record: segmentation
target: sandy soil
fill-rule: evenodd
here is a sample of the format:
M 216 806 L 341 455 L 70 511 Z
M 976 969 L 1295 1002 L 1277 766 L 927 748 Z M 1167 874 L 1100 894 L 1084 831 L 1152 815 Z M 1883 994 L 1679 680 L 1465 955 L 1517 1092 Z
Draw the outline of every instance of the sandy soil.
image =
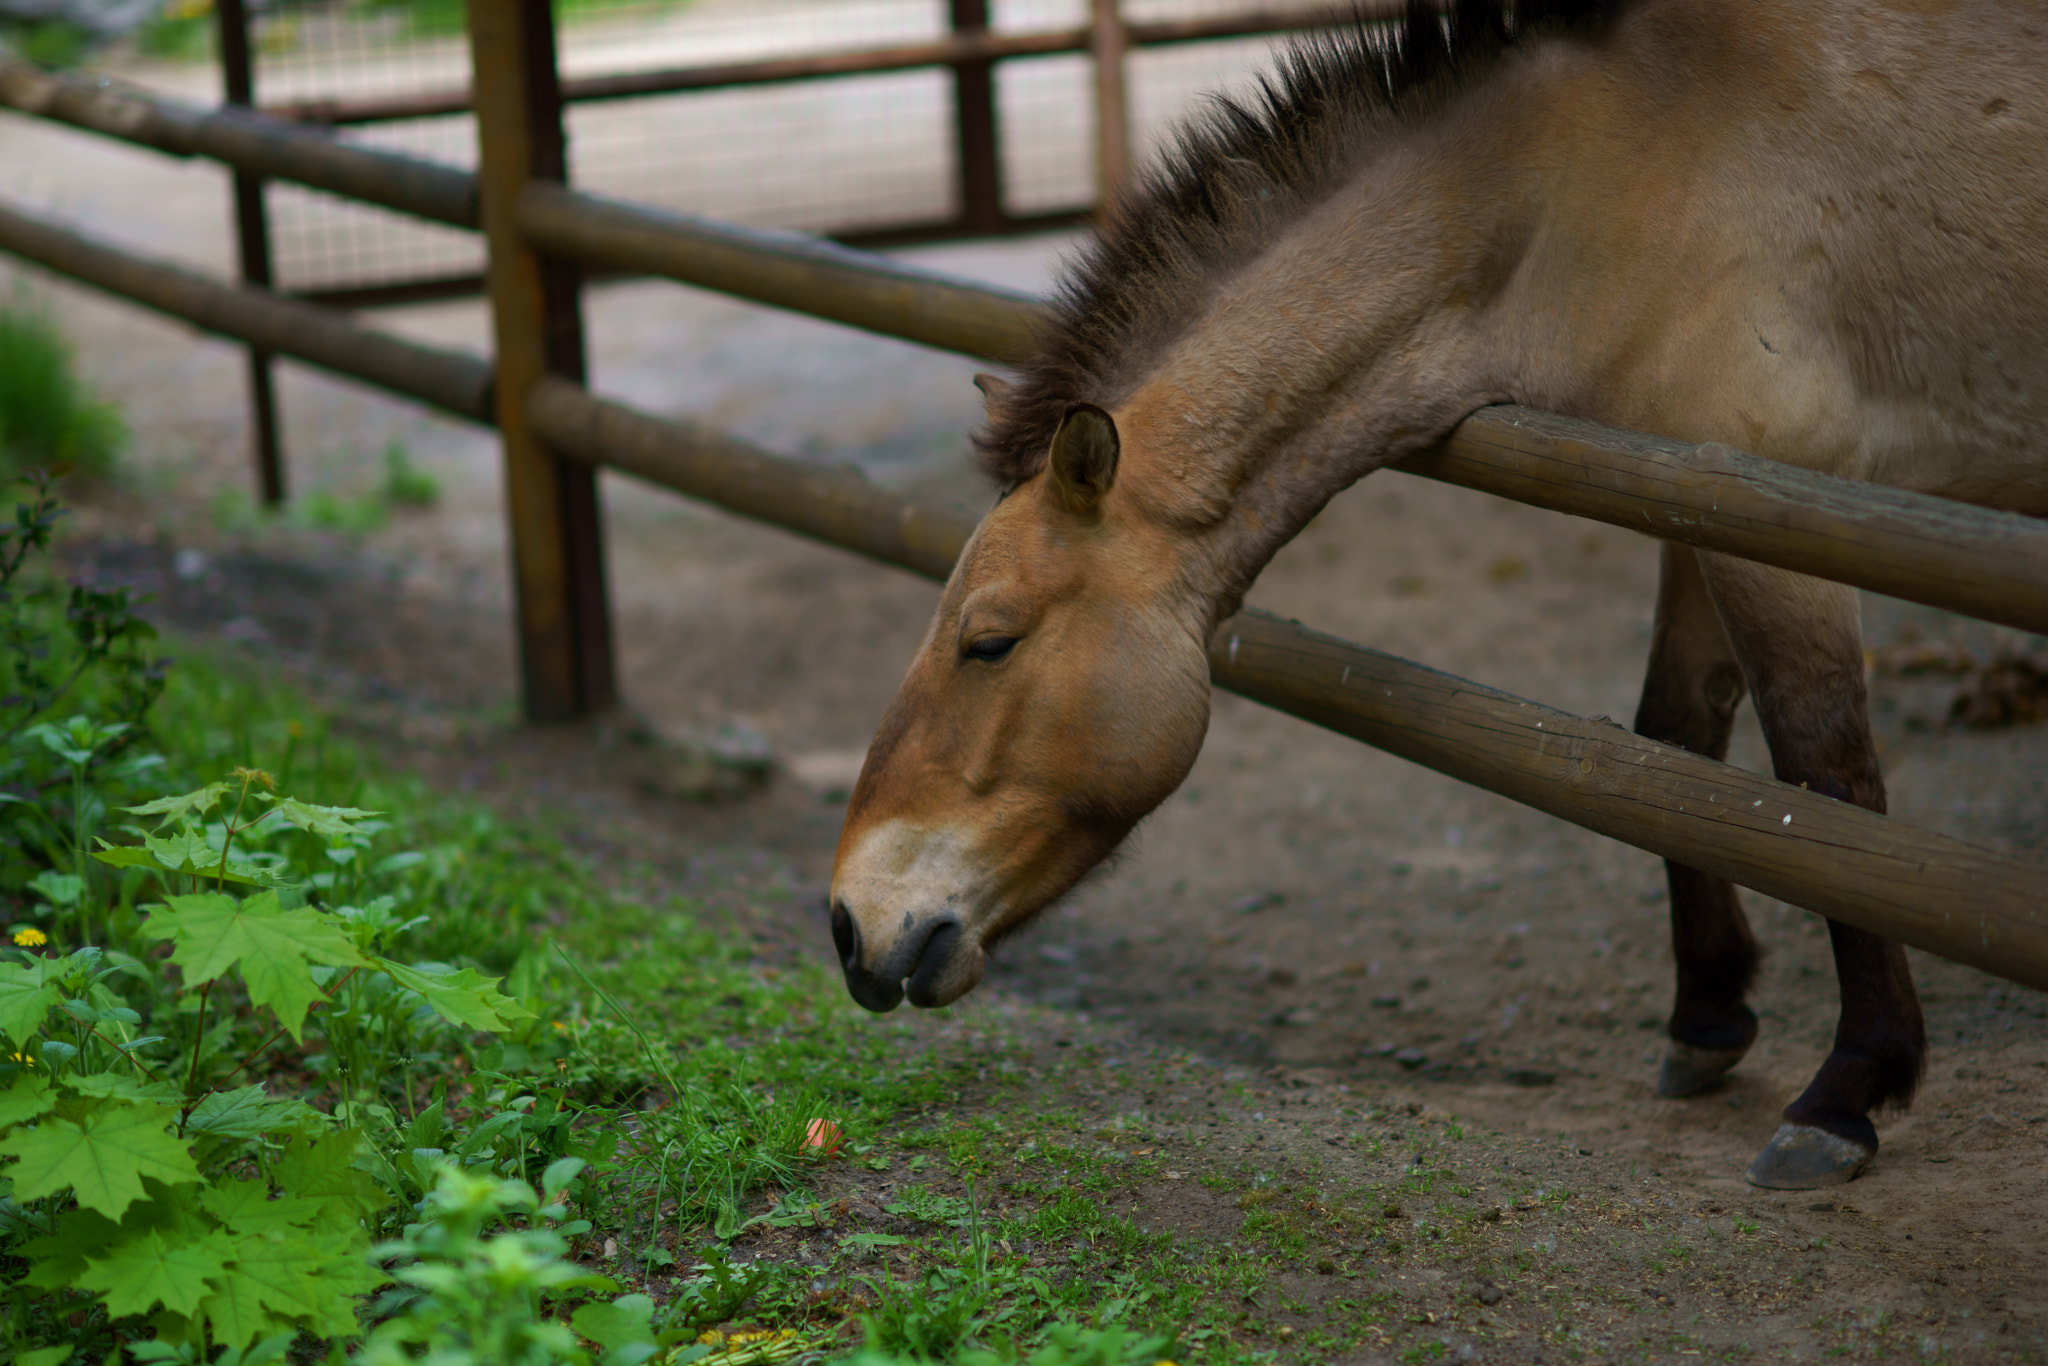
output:
M 1750 1191 L 1739 1174 L 1824 1053 L 1836 1008 L 1824 934 L 1814 916 L 1758 897 L 1748 903 L 1770 955 L 1756 999 L 1766 1032 L 1748 1062 L 1715 1094 L 1668 1103 L 1651 1092 L 1670 980 L 1660 867 L 1646 856 L 1235 699 L 1220 697 L 1205 755 L 1116 872 L 1085 887 L 1004 952 L 983 994 L 1050 1007 L 1127 1048 L 1184 1050 L 1200 1065 L 1156 1103 L 1186 1109 L 1222 1074 L 1295 1079 L 1332 1105 L 1340 1086 L 1398 1096 L 1505 1131 L 1538 1182 L 1584 1160 L 1660 1208 L 1770 1215 L 1783 1237 L 1744 1244 L 1728 1264 L 1777 1301 L 1687 1290 L 1693 1322 L 1780 1360 L 1841 1344 L 1817 1325 L 1890 1310 L 1917 1325 L 1902 1346 L 1967 1361 L 2041 1355 L 2048 1331 L 2041 1267 L 2048 1247 L 2048 1001 L 1975 972 L 1917 957 L 1934 1048 L 1920 1104 L 1880 1125 L 1885 1150 L 1869 1174 L 1830 1201 Z M 153 588 L 170 625 L 278 661 L 357 717 L 361 732 L 445 782 L 565 820 L 592 849 L 647 859 L 671 885 L 749 910 L 764 936 L 824 954 L 822 899 L 848 766 L 862 749 L 936 598 L 929 584 L 615 480 L 606 489 L 621 671 L 632 706 L 666 727 L 753 726 L 784 764 L 757 794 L 713 806 L 660 799 L 661 759 L 610 725 L 541 733 L 518 729 L 492 453 L 487 438 L 349 386 L 290 370 L 284 388 L 294 487 L 354 497 L 376 486 L 385 445 L 400 441 L 446 488 L 441 504 L 362 537 L 244 524 L 238 356 L 131 310 L 36 281 L 79 345 L 83 366 L 136 428 L 130 475 L 80 515 L 76 563 Z M 1341 499 L 1271 567 L 1253 600 L 1323 628 L 1581 713 L 1629 717 L 1649 630 L 1655 547 L 1633 535 L 1398 476 L 1379 476 Z M 970 363 L 662 286 L 597 290 L 590 305 L 598 387 L 659 410 L 705 413 L 785 452 L 857 460 L 880 478 L 968 504 L 982 497 L 961 460 L 975 409 Z M 1878 670 L 1873 685 L 1895 816 L 2036 858 L 2048 836 L 2048 730 L 1966 731 L 1944 723 L 1952 681 Z M 40 197 L 135 245 L 217 264 L 225 189 L 212 174 L 11 121 L 0 125 L 0 163 Z M 1982 658 L 2034 642 L 1917 607 L 1869 598 L 1865 617 L 1873 645 L 1962 647 Z M 1058 242 L 924 253 L 950 268 L 1029 285 L 1043 281 Z M 397 331 L 480 347 L 482 314 L 453 304 L 390 317 Z M 1745 720 L 1734 761 L 1763 768 L 1761 740 Z M 1211 1142 L 1259 1133 L 1247 1102 Z M 1263 1138 L 1236 1160 L 1281 1162 Z

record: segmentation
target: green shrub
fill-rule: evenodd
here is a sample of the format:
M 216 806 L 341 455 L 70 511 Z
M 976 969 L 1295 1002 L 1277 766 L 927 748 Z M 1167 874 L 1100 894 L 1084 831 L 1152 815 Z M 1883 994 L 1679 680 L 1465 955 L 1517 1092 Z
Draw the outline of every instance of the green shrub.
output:
M 30 304 L 18 293 L 10 303 L 0 307 L 0 467 L 17 474 L 31 468 L 70 469 L 89 476 L 103 477 L 110 474 L 129 436 L 117 408 L 92 397 L 75 373 L 72 352 L 47 309 Z

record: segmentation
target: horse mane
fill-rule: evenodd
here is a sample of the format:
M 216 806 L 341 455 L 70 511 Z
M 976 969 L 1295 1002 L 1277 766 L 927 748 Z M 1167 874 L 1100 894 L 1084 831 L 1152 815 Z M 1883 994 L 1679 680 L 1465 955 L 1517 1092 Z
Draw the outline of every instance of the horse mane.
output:
M 1060 419 L 1078 401 L 1112 408 L 1144 374 L 1132 372 L 1180 334 L 1196 311 L 1188 302 L 1252 261 L 1282 226 L 1324 199 L 1369 150 L 1376 128 L 1430 111 L 1495 68 L 1507 50 L 1539 37 L 1606 23 L 1627 0 L 1451 0 L 1408 0 L 1402 17 L 1390 22 L 1359 17 L 1335 32 L 1317 34 L 1291 44 L 1248 103 L 1221 96 L 1179 132 L 1161 167 L 1106 215 L 1107 224 L 1064 275 L 1039 330 L 1037 354 L 1017 366 L 1017 378 L 990 402 L 988 426 L 974 435 L 979 465 L 1000 488 L 1010 488 L 1039 472 Z

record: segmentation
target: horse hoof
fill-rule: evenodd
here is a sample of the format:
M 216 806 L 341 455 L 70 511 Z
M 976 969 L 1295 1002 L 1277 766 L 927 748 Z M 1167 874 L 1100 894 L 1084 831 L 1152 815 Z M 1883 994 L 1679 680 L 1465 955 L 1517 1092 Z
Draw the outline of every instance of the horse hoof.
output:
M 1876 1149 L 1838 1136 L 1816 1127 L 1787 1123 L 1782 1124 L 1770 1142 L 1749 1167 L 1746 1177 L 1750 1184 L 1768 1189 L 1807 1190 L 1846 1184 L 1864 1171 L 1875 1157 Z
M 1729 1049 L 1703 1049 L 1673 1039 L 1663 1061 L 1657 1084 L 1657 1093 L 1664 1098 L 1680 1098 L 1694 1094 L 1717 1082 L 1744 1057 L 1748 1046 Z

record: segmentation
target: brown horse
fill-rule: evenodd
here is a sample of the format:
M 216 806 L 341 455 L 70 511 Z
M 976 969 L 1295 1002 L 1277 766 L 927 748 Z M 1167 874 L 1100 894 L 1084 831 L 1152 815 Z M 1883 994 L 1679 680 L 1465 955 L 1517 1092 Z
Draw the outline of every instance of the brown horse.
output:
M 1210 701 L 1204 642 L 1278 550 L 1343 487 L 1439 438 L 1480 405 L 1510 401 L 1691 441 L 1719 440 L 1815 470 L 2038 515 L 2048 513 L 2048 455 L 2033 438 L 2048 422 L 2048 9 L 2015 0 L 1459 0 L 1448 15 L 1412 2 L 1403 23 L 1296 48 L 1253 108 L 1224 104 L 1182 140 L 1158 180 L 1120 209 L 1062 290 L 1041 351 L 1011 383 L 989 380 L 982 462 L 1003 490 L 954 570 L 933 624 L 873 742 L 844 826 L 833 883 L 833 930 L 852 995 L 870 1009 L 947 1004 L 980 980 L 988 946 L 1070 888 L 1183 780 L 1203 740 Z M 1849 588 L 1667 544 L 1638 732 L 1718 759 L 1744 692 L 1754 699 L 1778 777 L 1881 812 L 1886 796 L 1867 724 L 1857 596 Z M 1900 946 L 1831 921 L 1842 1008 L 1832 1051 L 1749 1172 L 1754 1183 L 1797 1189 L 1849 1181 L 1875 1156 L 1873 1108 L 1910 1101 L 1926 1051 L 1920 1009 Z M 1758 1030 L 1745 996 L 1758 955 L 1732 885 L 1668 865 L 1677 986 L 1659 1092 L 1689 1095 L 1735 1066 Z

